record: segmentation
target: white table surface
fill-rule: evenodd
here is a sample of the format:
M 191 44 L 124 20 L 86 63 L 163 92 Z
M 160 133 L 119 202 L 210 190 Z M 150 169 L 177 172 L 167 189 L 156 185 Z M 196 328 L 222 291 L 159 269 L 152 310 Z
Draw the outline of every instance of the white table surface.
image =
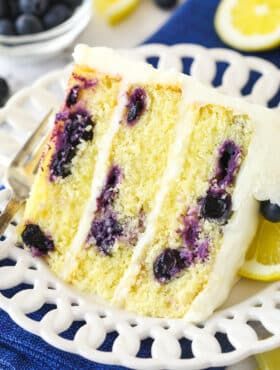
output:
M 137 11 L 126 20 L 120 24 L 114 27 L 110 27 L 102 20 L 94 16 L 90 24 L 77 41 L 86 43 L 92 46 L 105 46 L 119 48 L 126 48 L 135 46 L 139 44 L 155 32 L 170 16 L 171 12 L 161 10 L 155 6 L 151 0 L 141 0 L 141 4 Z M 24 86 L 29 85 L 38 78 L 42 76 L 46 73 L 55 69 L 63 68 L 67 64 L 71 62 L 71 58 L 72 48 L 69 49 L 52 59 L 42 61 L 28 62 L 11 61 L 0 57 L 0 74 L 8 80 L 13 92 L 17 91 Z M 250 358 L 240 363 L 226 368 L 229 370 L 255 370 L 257 366 L 254 359 Z

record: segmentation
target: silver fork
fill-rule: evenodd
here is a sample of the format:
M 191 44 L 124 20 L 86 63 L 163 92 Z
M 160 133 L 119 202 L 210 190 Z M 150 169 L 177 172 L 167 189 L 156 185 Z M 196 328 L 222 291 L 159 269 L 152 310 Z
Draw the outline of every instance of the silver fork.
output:
M 11 163 L 6 173 L 7 181 L 12 191 L 11 196 L 4 210 L 0 216 L 0 235 L 4 235 L 3 234 L 15 215 L 24 204 L 29 195 L 30 189 L 36 172 L 38 168 L 40 157 L 42 153 L 44 145 L 46 141 L 46 137 L 48 130 L 48 125 L 49 119 L 52 113 L 51 109 L 47 114 L 30 137 Z

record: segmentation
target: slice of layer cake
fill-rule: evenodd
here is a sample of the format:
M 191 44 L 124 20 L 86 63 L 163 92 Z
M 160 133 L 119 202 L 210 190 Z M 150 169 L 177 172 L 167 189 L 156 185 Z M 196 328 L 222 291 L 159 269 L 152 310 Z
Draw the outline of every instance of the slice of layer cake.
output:
M 127 60 L 111 50 L 103 48 L 90 48 L 80 45 L 75 50 L 75 67 L 70 79 L 65 103 L 58 114 L 50 141 L 41 162 L 41 166 L 31 193 L 20 230 L 21 240 L 36 255 L 45 255 L 50 268 L 66 281 L 83 291 L 101 296 L 119 306 L 144 315 L 162 317 L 185 318 L 190 321 L 198 321 L 205 318 L 226 299 L 256 228 L 258 217 L 258 200 L 269 199 L 279 202 L 280 172 L 278 167 L 280 128 L 279 113 L 218 94 L 215 90 L 203 86 L 189 77 L 170 71 L 159 71 L 146 64 Z M 269 163 L 269 172 L 263 168 Z
M 25 211 L 22 238 L 25 244 L 30 247 L 34 255 L 47 255 L 48 262 L 52 270 L 61 276 L 63 270 L 65 253 L 69 247 L 77 231 L 79 223 L 91 193 L 91 185 L 97 157 L 103 141 L 105 133 L 109 130 L 115 109 L 118 103 L 118 96 L 122 78 L 111 77 L 99 71 L 89 68 L 85 65 L 76 65 L 69 80 L 67 95 L 60 112 L 56 115 L 54 127 L 48 145 L 42 158 L 40 168 L 31 192 L 30 199 L 27 203 Z

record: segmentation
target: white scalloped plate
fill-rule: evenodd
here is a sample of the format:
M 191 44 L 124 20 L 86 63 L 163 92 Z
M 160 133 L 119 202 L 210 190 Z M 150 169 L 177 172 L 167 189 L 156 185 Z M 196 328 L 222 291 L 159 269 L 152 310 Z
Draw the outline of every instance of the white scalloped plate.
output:
M 0 306 L 23 328 L 42 337 L 45 341 L 58 348 L 81 355 L 90 360 L 110 364 L 118 364 L 139 369 L 199 369 L 211 366 L 220 366 L 232 364 L 252 354 L 280 346 L 280 282 L 267 285 L 243 280 L 238 283 L 224 307 L 202 325 L 190 325 L 181 320 L 166 320 L 141 317 L 103 305 L 93 298 L 86 297 L 68 287 L 51 274 L 42 260 L 33 258 L 25 251 L 14 246 L 15 242 L 15 227 L 11 224 L 6 234 L 6 240 L 0 242 Z M 192 58 L 191 74 L 206 84 L 211 84 L 216 74 L 217 63 L 222 62 L 227 63 L 228 67 L 223 75 L 220 90 L 231 95 L 241 95 L 241 90 L 247 83 L 251 69 L 261 75 L 245 99 L 265 105 L 279 91 L 280 81 L 280 71 L 270 63 L 257 58 L 250 57 L 246 58 L 235 52 L 222 49 L 208 49 L 195 45 L 179 45 L 172 47 L 157 45 L 148 45 L 124 52 L 135 59 L 159 58 L 159 68 L 174 68 L 181 71 L 183 58 Z M 2 175 L 12 156 L 25 140 L 30 132 L 50 108 L 62 101 L 63 91 L 69 70 L 54 71 L 38 81 L 31 87 L 27 88 L 16 94 L 0 112 L 0 174 Z M 112 351 L 102 351 L 102 345 L 112 331 L 116 333 L 110 338 L 113 342 Z M 150 358 L 141 358 L 141 345 L 146 337 L 145 345 L 150 348 Z M 76 325 L 74 338 L 68 338 L 65 330 Z M 10 191 L 4 189 L 0 194 L 0 202 L 5 202 Z M 231 344 L 227 346 L 230 351 L 225 354 L 220 344 L 227 341 Z M 192 357 L 181 356 L 191 347 Z M 16 292 L 12 297 L 9 288 L 18 287 Z M 39 310 L 39 314 L 33 314 Z

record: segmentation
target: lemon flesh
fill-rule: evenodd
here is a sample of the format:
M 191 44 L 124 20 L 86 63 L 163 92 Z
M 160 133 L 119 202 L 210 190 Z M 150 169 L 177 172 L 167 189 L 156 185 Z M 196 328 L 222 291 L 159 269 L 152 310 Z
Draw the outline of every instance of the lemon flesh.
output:
M 280 279 L 280 223 L 272 223 L 266 220 L 262 217 L 260 217 L 259 226 L 256 234 L 246 255 L 246 260 L 239 273 L 240 275 L 244 277 L 262 281 L 272 281 Z
M 217 10 L 215 17 L 215 27 L 218 34 L 224 42 L 238 49 L 248 51 L 256 51 L 269 49 L 280 45 L 280 0 L 222 0 Z
M 134 10 L 139 4 L 140 0 L 93 0 L 94 6 L 97 13 L 107 20 L 108 23 L 114 25 L 120 22 L 134 11 Z
M 257 355 L 256 358 L 257 361 L 259 366 L 259 370 L 279 370 L 280 358 L 280 348 L 277 349 L 272 351 Z

